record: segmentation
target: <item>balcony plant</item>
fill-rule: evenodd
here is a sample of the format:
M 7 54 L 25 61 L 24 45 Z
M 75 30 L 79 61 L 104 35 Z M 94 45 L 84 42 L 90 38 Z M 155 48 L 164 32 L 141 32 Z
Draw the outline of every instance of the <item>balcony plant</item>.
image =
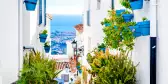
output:
M 142 18 L 143 21 L 142 22 L 138 22 L 137 24 L 141 30 L 141 33 L 143 36 L 150 35 L 150 21 L 145 17 Z
M 88 59 L 87 59 L 91 67 L 91 70 L 89 70 L 89 73 L 95 78 L 91 81 L 95 84 L 136 84 L 136 77 L 135 79 L 136 69 L 137 65 L 134 65 L 133 61 L 128 56 L 128 54 L 124 53 L 122 53 L 115 55 L 110 54 L 108 50 L 105 53 L 101 52 L 97 51 L 99 50 L 95 50 L 91 53 L 88 53 Z
M 50 49 L 50 42 L 49 41 L 44 44 L 44 48 L 46 53 L 49 53 Z
M 49 32 L 46 30 L 42 30 L 44 31 L 40 32 L 39 36 L 40 40 L 40 42 L 45 43 L 46 39 L 48 35 L 47 33 Z
M 122 13 L 122 16 L 125 22 L 130 22 L 133 18 L 134 17 L 132 13 L 131 15 L 131 11 L 130 13 L 127 9 L 126 11 Z
M 132 9 L 132 10 L 141 9 L 142 9 L 143 5 L 143 0 L 130 0 L 130 5 Z
M 24 1 L 26 8 L 26 10 L 30 11 L 34 11 L 36 7 L 37 1 L 38 0 L 26 0 Z
M 21 74 L 19 80 L 18 79 L 17 84 L 55 84 L 58 82 L 53 79 L 56 78 L 61 71 L 57 70 L 56 65 L 56 61 L 52 59 L 50 59 L 41 54 L 40 52 L 36 52 L 36 54 L 33 53 L 33 52 L 29 52 L 31 53 L 27 53 L 24 57 L 23 62 L 23 67 L 20 73 Z

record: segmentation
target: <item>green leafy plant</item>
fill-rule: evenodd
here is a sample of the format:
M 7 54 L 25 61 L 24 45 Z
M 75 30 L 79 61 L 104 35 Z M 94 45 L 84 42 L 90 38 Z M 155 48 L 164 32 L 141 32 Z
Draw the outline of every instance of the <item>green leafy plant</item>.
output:
M 131 12 L 127 10 L 123 12 L 121 13 L 123 14 L 131 14 Z
M 102 44 L 98 45 L 98 48 L 106 48 L 106 45 L 104 43 L 100 43 Z
M 20 73 L 21 75 L 18 81 L 17 80 L 17 84 L 55 84 L 58 82 L 53 80 L 61 71 L 58 71 L 56 68 L 56 61 L 45 57 L 40 52 L 36 52 L 36 54 L 35 54 L 32 52 L 31 51 L 28 55 L 28 53 L 24 56 L 23 67 Z
M 148 19 L 145 17 L 142 18 L 143 21 L 147 21 Z
M 134 43 L 134 38 L 135 38 L 132 31 L 129 28 L 129 26 L 137 24 L 134 22 L 124 22 L 123 17 L 121 16 L 117 16 L 115 11 L 114 10 L 110 10 L 108 14 L 109 14 L 108 19 L 110 23 L 110 26 L 106 27 L 103 28 L 103 31 L 105 35 L 104 40 L 105 45 L 107 45 L 107 47 L 114 49 L 116 49 L 122 51 L 129 51 L 133 49 Z
M 42 31 L 41 34 L 47 34 L 48 32 L 46 29 Z
M 120 4 L 126 8 L 127 8 L 132 10 L 132 8 L 131 8 L 129 0 L 120 0 Z
M 135 79 L 136 69 L 137 65 L 134 65 L 134 64 L 130 58 L 129 59 L 128 54 L 124 53 L 121 53 L 117 55 L 111 55 L 107 49 L 106 53 L 99 52 L 98 50 L 95 50 L 91 53 L 93 54 L 89 53 L 88 54 L 89 59 L 87 59 L 91 67 L 91 70 L 89 72 L 95 79 L 91 81 L 95 83 L 93 84 L 136 84 L 136 77 Z
M 104 21 L 101 22 L 101 25 L 103 25 L 110 22 L 109 21 L 107 18 L 104 18 Z
M 45 41 L 44 47 L 49 47 L 50 46 L 50 42 L 48 40 L 46 43 Z

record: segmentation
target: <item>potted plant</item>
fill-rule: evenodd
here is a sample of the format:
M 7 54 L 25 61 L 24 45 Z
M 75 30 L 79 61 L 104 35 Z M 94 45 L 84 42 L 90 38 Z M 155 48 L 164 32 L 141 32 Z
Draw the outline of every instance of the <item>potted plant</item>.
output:
M 122 16 L 125 22 L 130 22 L 133 18 L 133 14 L 130 13 L 132 12 L 130 12 L 126 10 L 126 11 L 122 13 Z
M 129 22 L 129 27 L 130 29 L 133 33 L 134 37 L 138 37 L 141 36 L 141 30 L 137 24 L 135 23 L 137 22 Z
M 106 47 L 104 43 L 100 43 L 102 44 L 98 45 L 98 50 L 101 51 L 105 52 L 106 48 Z
M 128 0 L 120 0 L 120 4 L 126 8 L 133 10 L 132 9 L 130 5 L 130 1 Z
M 47 41 L 44 45 L 45 52 L 48 53 L 49 53 L 50 49 L 50 43 L 48 42 Z
M 45 43 L 46 39 L 48 35 L 47 34 L 48 31 L 46 30 L 44 30 L 39 34 L 40 42 Z
M 80 74 L 81 72 L 82 74 L 81 66 L 80 62 L 78 62 L 76 67 Z
M 54 78 L 57 78 L 58 74 L 62 71 L 58 70 L 57 71 L 56 64 L 56 60 L 52 59 L 50 59 L 46 57 L 42 54 L 40 52 L 36 52 L 36 54 L 33 53 L 35 52 L 29 52 L 31 53 L 26 53 L 26 55 L 22 57 L 24 58 L 23 61 L 23 67 L 21 71 L 20 70 L 20 75 L 19 79 L 16 84 L 57 84 L 57 81 L 54 80 Z
M 92 60 L 88 59 L 90 60 L 88 62 L 91 67 L 91 70 L 90 68 L 89 72 L 95 80 L 92 80 L 93 84 L 136 84 L 137 80 L 136 82 L 136 72 L 137 72 L 136 68 L 138 65 L 139 64 L 135 65 L 131 59 L 132 58 L 129 58 L 128 54 L 124 53 L 122 53 L 114 55 L 110 54 L 111 53 L 107 50 L 108 51 L 104 53 L 97 51 L 99 50 L 95 50 L 92 52 L 93 54 L 88 53 L 89 58 L 91 58 Z M 109 76 L 110 75 L 112 76 Z
M 26 6 L 26 10 L 30 11 L 34 11 L 36 7 L 37 1 L 38 0 L 25 0 L 24 2 Z
M 130 5 L 132 9 L 132 10 L 141 9 L 143 6 L 143 0 L 130 0 Z
M 142 22 L 138 22 L 137 24 L 141 30 L 141 32 L 143 36 L 150 35 L 150 21 L 145 17 L 142 18 L 143 21 Z
M 109 20 L 105 18 L 103 22 L 100 23 L 103 25 L 105 25 L 105 27 L 110 26 L 110 24 Z
M 124 11 L 125 13 L 125 9 L 119 9 L 121 10 L 116 10 L 116 15 L 121 15 Z

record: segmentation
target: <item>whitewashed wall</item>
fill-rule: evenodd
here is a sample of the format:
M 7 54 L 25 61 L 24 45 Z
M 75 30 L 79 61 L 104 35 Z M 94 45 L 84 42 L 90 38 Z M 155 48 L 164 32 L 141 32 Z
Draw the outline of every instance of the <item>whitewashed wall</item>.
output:
M 91 26 L 87 26 L 86 22 L 87 20 L 87 15 L 86 11 L 88 10 L 88 0 L 85 1 L 85 5 L 84 24 L 84 37 L 85 53 L 85 57 L 83 57 L 83 59 L 86 59 L 86 56 L 89 50 L 91 50 L 98 45 L 97 44 L 97 43 L 101 43 L 103 40 L 103 34 L 102 27 L 100 23 L 107 15 L 107 9 L 108 11 L 111 7 L 111 1 L 113 0 L 101 0 L 101 5 L 100 10 L 97 10 L 97 0 L 91 0 L 90 4 L 92 5 L 90 6 L 91 12 Z M 149 36 L 143 36 L 135 39 L 135 46 L 133 52 L 133 58 L 132 58 L 135 63 L 141 62 L 140 63 L 137 69 L 137 75 L 136 75 L 138 82 L 137 84 L 150 84 L 150 47 L 150 40 Z M 151 13 L 150 12 L 151 8 L 150 1 L 144 1 L 144 4 L 143 9 L 137 10 L 134 11 L 134 21 L 139 22 L 137 21 L 141 21 L 142 17 L 147 17 L 150 21 L 150 14 L 153 14 Z M 116 10 L 120 9 L 124 9 L 125 8 L 121 6 L 119 2 L 119 0 L 114 0 L 114 2 L 115 6 L 114 6 Z M 84 64 L 87 66 L 86 60 L 84 60 L 83 63 Z M 89 42 L 88 38 L 92 39 Z M 90 48 L 89 46 L 90 43 Z
M 19 58 L 19 40 L 19 36 L 18 38 L 19 33 L 18 14 L 18 7 L 19 3 L 18 0 L 14 0 L 10 1 L 6 0 L 1 0 L 0 7 L 1 12 L 0 15 L 0 25 L 1 29 L 0 38 L 1 38 L 0 45 L 0 54 L 1 52 L 0 59 L 0 83 L 3 84 L 9 84 L 17 80 L 18 71 L 19 63 L 18 64 Z

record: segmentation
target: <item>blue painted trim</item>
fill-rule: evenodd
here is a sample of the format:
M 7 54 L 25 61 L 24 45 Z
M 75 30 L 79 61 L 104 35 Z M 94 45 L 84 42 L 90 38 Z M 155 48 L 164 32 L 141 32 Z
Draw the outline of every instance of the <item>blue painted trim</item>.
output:
M 123 14 L 122 16 L 125 22 L 129 22 L 133 19 L 134 15 L 132 14 Z
M 44 0 L 44 26 L 46 26 L 46 0 Z
M 42 23 L 42 0 L 39 0 L 39 25 L 43 24 Z

